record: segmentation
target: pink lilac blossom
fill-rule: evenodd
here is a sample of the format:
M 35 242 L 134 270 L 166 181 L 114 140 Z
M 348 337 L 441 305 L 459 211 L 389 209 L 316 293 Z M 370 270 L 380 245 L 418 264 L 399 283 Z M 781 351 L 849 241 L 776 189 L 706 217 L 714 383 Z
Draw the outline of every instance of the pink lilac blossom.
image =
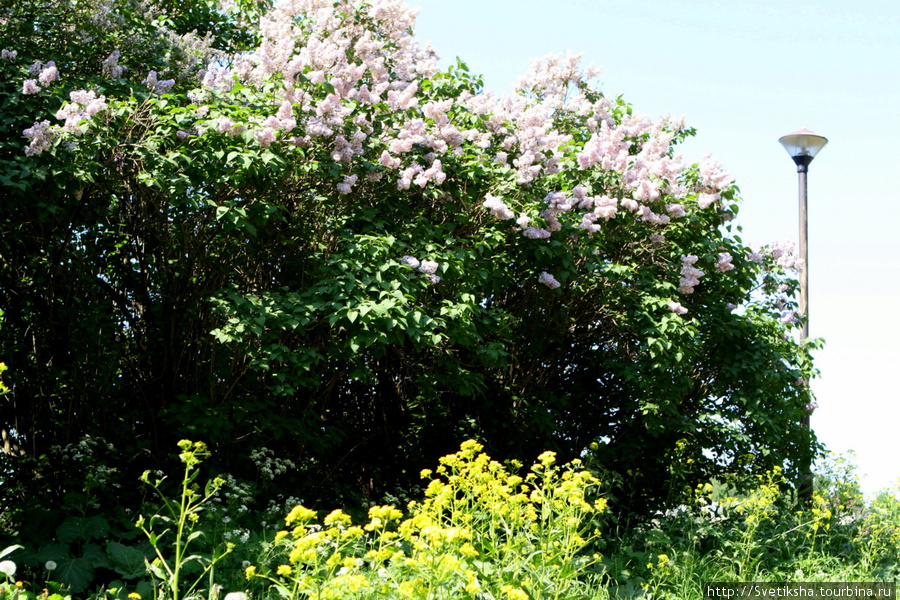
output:
M 620 201 L 621 206 L 633 212 L 637 212 L 640 207 L 639 203 L 633 199 L 629 198 L 625 198 Z
M 483 203 L 483 206 L 489 210 L 493 216 L 499 219 L 506 220 L 515 218 L 515 214 L 510 210 L 503 200 L 490 194 L 487 194 Z
M 350 170 L 369 147 L 381 152 L 375 172 L 367 173 L 366 181 L 390 177 L 399 189 L 443 183 L 448 154 L 481 153 L 480 160 L 509 166 L 505 169 L 523 187 L 522 194 L 510 193 L 525 210 L 517 216 L 502 199 L 488 195 L 482 203 L 496 219 L 517 221 L 510 229 L 532 239 L 545 239 L 564 228 L 559 214 L 576 212 L 564 222 L 595 234 L 603 220 L 615 218 L 620 207 L 659 227 L 687 214 L 683 200 L 690 192 L 702 208 L 714 203 L 731 179 L 716 163 L 706 159 L 698 169 L 701 183 L 688 191 L 681 181 L 684 168 L 679 157 L 672 157 L 671 144 L 683 124 L 667 117 L 654 121 L 621 111 L 618 102 L 602 96 L 588 101 L 584 91 L 594 71 L 579 67 L 579 57 L 558 55 L 536 60 L 520 83 L 521 94 L 504 96 L 464 92 L 454 99 L 433 100 L 423 82 L 437 71 L 433 50 L 420 48 L 411 35 L 416 13 L 397 0 L 374 0 L 355 7 L 347 0 L 275 0 L 273 8 L 260 20 L 261 42 L 256 50 L 231 58 L 232 67 L 209 66 L 202 74 L 202 87 L 187 94 L 198 106 L 216 96 L 229 94 L 235 82 L 274 90 L 266 120 L 251 119 L 254 137 L 265 147 L 281 129 L 298 131 L 290 140 L 291 145 L 321 149 Z M 551 186 L 538 179 L 566 170 L 595 169 L 607 170 L 613 192 L 625 198 L 591 197 L 589 188 L 579 185 L 570 191 L 547 194 L 543 212 L 534 194 Z M 233 136 L 247 128 L 220 114 L 203 124 L 197 133 L 215 130 Z M 559 118 L 581 117 L 590 139 L 583 143 L 557 129 Z M 683 288 L 692 290 L 702 273 L 691 265 L 683 265 Z M 117 50 L 102 63 L 106 77 L 120 76 Z M 160 94 L 158 75 L 151 70 L 143 84 Z M 393 126 L 376 135 L 373 124 L 388 116 Z M 357 179 L 338 182 L 338 194 L 349 194 Z M 545 227 L 532 226 L 530 214 L 540 213 Z M 210 107 L 202 105 L 195 113 L 202 119 Z M 35 77 L 44 68 L 37 62 Z
M 796 255 L 796 248 L 794 242 L 789 240 L 784 240 L 773 243 L 770 248 L 770 252 L 778 265 L 785 269 L 803 270 L 803 261 L 800 257 Z
M 58 70 L 56 66 L 52 64 L 49 65 L 40 72 L 40 74 L 38 78 L 40 83 L 44 86 L 50 85 L 48 84 L 59 79 L 59 74 Z
M 83 123 L 88 122 L 95 117 L 98 113 L 107 108 L 106 99 L 103 95 L 97 97 L 95 92 L 86 90 L 76 90 L 69 93 L 71 102 L 65 104 L 56 112 L 56 118 L 65 121 L 61 131 L 79 136 L 83 135 L 84 131 Z
M 700 193 L 697 197 L 697 203 L 700 209 L 705 209 L 714 204 L 721 198 L 721 195 L 717 193 L 712 194 L 708 193 Z
M 271 127 L 264 127 L 253 131 L 254 137 L 263 148 L 269 147 L 276 139 L 275 133 Z
M 352 189 L 352 186 L 356 184 L 358 177 L 356 174 L 352 174 L 345 177 L 341 184 L 337 184 L 337 189 L 338 193 L 342 195 L 346 195 L 350 193 Z
M 796 322 L 797 318 L 797 313 L 791 310 L 789 310 L 782 313 L 780 320 L 781 323 L 786 324 L 791 324 Z
M 677 314 L 682 315 L 686 314 L 689 310 L 683 306 L 679 303 L 674 301 L 669 301 L 668 306 L 669 310 Z
M 141 83 L 147 87 L 152 92 L 159 94 L 164 94 L 171 90 L 175 83 L 175 79 L 163 80 L 158 80 L 158 75 L 155 70 L 151 70 L 146 77 Z
M 430 167 L 422 172 L 414 181 L 415 184 L 423 188 L 424 188 L 429 181 L 433 181 L 437 185 L 441 185 L 446 178 L 446 174 L 442 170 L 442 164 L 440 160 L 435 159 Z
M 716 262 L 715 267 L 718 272 L 725 272 L 734 269 L 734 265 L 732 263 L 733 258 L 731 254 L 726 252 L 718 253 Z
M 401 261 L 407 266 L 413 269 L 417 269 L 420 265 L 420 261 L 416 258 L 409 255 L 407 255 L 402 257 Z
M 220 133 L 224 133 L 233 136 L 239 134 L 239 126 L 235 124 L 231 118 L 226 116 L 222 116 L 214 121 L 216 129 Z
M 105 96 L 101 96 L 98 98 L 94 98 L 90 100 L 85 106 L 84 111 L 88 118 L 92 118 L 98 113 L 108 107 L 105 101 Z
M 545 229 L 541 228 L 537 228 L 532 226 L 528 226 L 523 230 L 522 235 L 527 238 L 532 239 L 545 239 L 551 237 L 551 232 Z
M 671 218 L 680 218 L 686 216 L 686 211 L 684 205 L 680 204 L 667 204 L 665 207 L 666 211 Z
M 562 230 L 562 225 L 557 216 L 557 211 L 550 209 L 546 209 L 539 214 L 546 221 L 546 231 L 555 232 Z
M 554 276 L 546 272 L 543 272 L 539 275 L 538 282 L 546 286 L 551 289 L 555 289 L 560 287 L 560 282 L 556 280 Z
M 401 160 L 398 158 L 392 157 L 390 153 L 386 150 L 382 152 L 378 162 L 385 167 L 394 169 L 398 168 L 401 164 Z
M 679 281 L 678 291 L 683 294 L 692 294 L 695 286 L 699 284 L 699 278 L 703 276 L 704 272 L 692 266 L 697 262 L 698 257 L 694 255 L 682 255 L 681 260 L 682 264 L 681 273 L 682 276 Z
M 115 49 L 101 64 L 101 75 L 110 79 L 117 79 L 122 77 L 127 67 L 118 65 L 118 61 L 120 57 L 120 51 Z
M 32 127 L 24 130 L 23 135 L 31 141 L 25 152 L 26 156 L 35 156 L 40 154 L 44 151 L 49 148 L 53 140 L 56 136 L 56 131 L 51 126 L 48 120 L 34 123 Z
M 734 180 L 730 173 L 724 170 L 721 164 L 713 159 L 711 155 L 707 155 L 699 162 L 700 175 L 700 179 L 703 186 L 715 192 L 720 192 L 728 189 Z
M 26 79 L 23 83 L 22 93 L 25 95 L 31 95 L 36 94 L 40 92 L 42 88 L 38 85 L 36 79 Z
M 616 216 L 618 209 L 617 207 L 618 203 L 616 199 L 604 196 L 592 199 L 594 207 L 593 212 L 598 217 L 607 220 L 614 218 Z
M 602 229 L 601 226 L 596 224 L 595 222 L 598 217 L 598 215 L 594 213 L 587 213 L 582 216 L 582 222 L 576 227 L 583 229 L 587 231 L 590 236 Z
M 600 73 L 593 65 L 589 66 L 586 75 L 581 75 L 580 62 L 583 54 L 572 54 L 568 52 L 564 54 L 553 54 L 540 58 L 531 60 L 529 69 L 518 81 L 516 85 L 517 91 L 535 95 L 544 95 L 563 96 L 580 81 L 585 78 L 590 79 Z
M 418 271 L 424 274 L 431 275 L 435 274 L 439 266 L 437 262 L 429 260 L 423 260 L 419 266 Z

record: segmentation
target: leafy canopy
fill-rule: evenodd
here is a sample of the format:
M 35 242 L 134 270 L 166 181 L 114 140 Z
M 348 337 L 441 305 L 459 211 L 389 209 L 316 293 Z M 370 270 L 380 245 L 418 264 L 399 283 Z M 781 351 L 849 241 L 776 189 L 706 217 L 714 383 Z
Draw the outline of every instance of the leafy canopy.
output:
M 292 486 L 308 498 L 379 497 L 415 486 L 414 473 L 472 437 L 500 459 L 557 451 L 564 461 L 582 455 L 626 485 L 620 504 L 645 509 L 679 501 L 687 487 L 722 472 L 761 472 L 778 464 L 790 475 L 816 447 L 800 422 L 810 400 L 810 347 L 791 340 L 795 263 L 784 247 L 749 249 L 732 223 L 739 197 L 730 175 L 712 157 L 685 163 L 676 145 L 694 132 L 681 122 L 640 116 L 623 99 L 604 96 L 578 56 L 558 55 L 535 61 L 514 95 L 491 95 L 461 62 L 441 72 L 434 53 L 413 38 L 414 13 L 400 1 L 280 0 L 271 5 L 240 1 L 25 0 L 0 11 L 0 187 L 0 304 L 5 314 L 0 335 L 11 393 L 1 398 L 0 427 L 18 450 L 4 456 L 5 488 L 27 489 L 35 469 L 61 483 L 59 494 L 90 487 L 51 450 L 92 435 L 112 442 L 122 478 L 150 467 L 177 438 L 205 438 L 230 471 L 248 479 L 259 477 L 242 458 L 251 448 L 268 447 L 297 465 Z

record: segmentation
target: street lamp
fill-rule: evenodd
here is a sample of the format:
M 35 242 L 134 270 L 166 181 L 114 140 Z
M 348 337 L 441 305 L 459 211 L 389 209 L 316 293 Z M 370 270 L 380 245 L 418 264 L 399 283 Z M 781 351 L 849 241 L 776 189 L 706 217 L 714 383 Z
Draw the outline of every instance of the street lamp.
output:
M 796 165 L 799 179 L 799 220 L 800 246 L 799 250 L 803 264 L 800 274 L 800 311 L 804 318 L 801 333 L 801 342 L 805 344 L 809 337 L 808 294 L 808 254 L 807 237 L 808 233 L 807 218 L 807 175 L 809 165 L 817 154 L 827 143 L 827 138 L 804 129 L 781 137 L 779 141 L 791 157 Z M 812 479 L 811 466 L 808 460 L 801 467 L 802 482 L 799 491 L 800 499 L 808 505 L 812 501 Z M 810 425 L 809 413 L 806 413 L 801 422 L 808 430 Z

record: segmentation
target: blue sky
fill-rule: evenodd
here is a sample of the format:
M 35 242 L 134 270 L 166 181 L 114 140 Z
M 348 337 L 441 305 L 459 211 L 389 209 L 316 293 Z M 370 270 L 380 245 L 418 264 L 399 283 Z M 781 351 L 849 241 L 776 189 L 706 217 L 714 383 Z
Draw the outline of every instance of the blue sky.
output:
M 816 355 L 821 377 L 812 383 L 821 408 L 812 416 L 812 427 L 832 452 L 855 451 L 864 491 L 872 493 L 900 479 L 900 452 L 895 441 L 900 425 L 900 387 L 893 378 L 900 370 L 900 239 L 893 214 L 900 209 L 900 193 L 895 179 L 900 173 L 900 1 L 844 0 L 411 0 L 420 10 L 416 32 L 421 42 L 430 41 L 446 66 L 458 56 L 496 92 L 506 92 L 527 67 L 529 59 L 570 50 L 605 69 L 599 79 L 606 95 L 622 95 L 640 114 L 684 116 L 699 134 L 681 147 L 686 161 L 696 161 L 709 151 L 733 173 L 744 197 L 739 218 L 745 241 L 754 244 L 798 238 L 797 168 L 777 141 L 780 136 L 805 127 L 830 139 L 809 169 L 810 332 L 826 340 L 826 347 Z

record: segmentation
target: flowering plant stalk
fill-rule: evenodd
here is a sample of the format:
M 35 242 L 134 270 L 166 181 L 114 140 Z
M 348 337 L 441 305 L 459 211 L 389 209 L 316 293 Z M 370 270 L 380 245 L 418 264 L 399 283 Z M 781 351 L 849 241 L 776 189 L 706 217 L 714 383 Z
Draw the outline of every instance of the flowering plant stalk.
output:
M 182 479 L 180 496 L 174 501 L 166 496 L 160 488 L 165 477 L 151 481 L 149 470 L 142 475 L 141 480 L 152 487 L 160 496 L 167 514 L 154 514 L 147 520 L 141 515 L 136 524 L 146 535 L 157 556 L 153 562 L 147 562 L 148 571 L 152 577 L 160 582 L 160 598 L 170 598 L 174 600 L 190 595 L 208 574 L 212 590 L 213 568 L 218 561 L 232 551 L 234 544 L 226 543 L 225 550 L 210 557 L 188 553 L 190 543 L 204 535 L 202 530 L 196 529 L 203 505 L 213 498 L 223 483 L 219 477 L 208 481 L 201 494 L 195 482 L 199 474 L 197 466 L 210 455 L 205 443 L 182 440 L 178 444 L 181 451 L 179 458 L 184 465 L 184 475 Z M 181 577 L 185 566 L 192 562 L 197 562 L 204 568 L 182 595 L 181 591 L 184 583 Z M 163 541 L 166 536 L 174 536 L 170 548 L 172 555 L 167 555 Z M 156 523 L 163 523 L 166 528 L 160 532 L 153 531 Z

